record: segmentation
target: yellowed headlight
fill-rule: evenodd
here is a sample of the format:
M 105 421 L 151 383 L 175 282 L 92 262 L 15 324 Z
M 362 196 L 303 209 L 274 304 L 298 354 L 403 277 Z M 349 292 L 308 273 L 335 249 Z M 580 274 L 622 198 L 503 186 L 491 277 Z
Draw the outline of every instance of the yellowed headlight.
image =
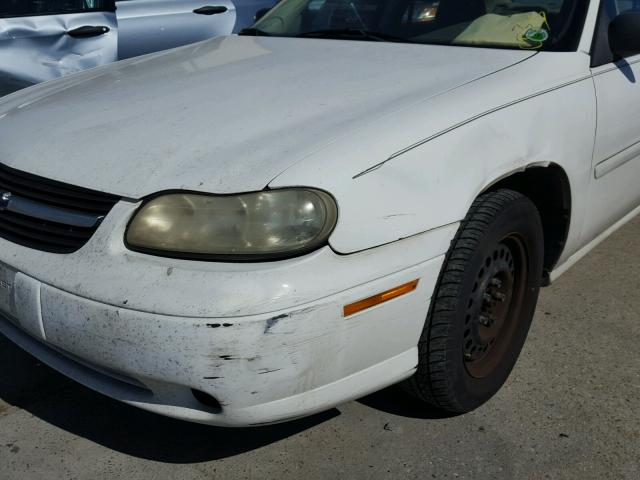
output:
M 158 196 L 145 203 L 135 215 L 128 228 L 126 235 L 127 244 L 134 249 L 167 254 L 172 252 L 181 256 L 204 256 L 248 258 L 257 257 L 290 256 L 317 248 L 326 241 L 337 220 L 337 208 L 332 196 L 322 191 L 303 188 L 291 188 L 236 195 L 210 195 L 194 193 L 174 193 Z

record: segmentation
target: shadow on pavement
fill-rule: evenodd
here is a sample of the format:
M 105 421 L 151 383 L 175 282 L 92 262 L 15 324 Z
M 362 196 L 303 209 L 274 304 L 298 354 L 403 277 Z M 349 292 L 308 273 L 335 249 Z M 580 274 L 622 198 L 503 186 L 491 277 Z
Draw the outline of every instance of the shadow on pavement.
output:
M 220 428 L 179 421 L 144 411 L 116 401 L 82 386 L 43 364 L 0 334 L 0 400 L 24 410 L 50 424 L 113 450 L 140 458 L 169 463 L 194 463 L 226 458 L 262 447 L 299 433 L 341 415 L 335 408 L 316 415 L 282 424 L 251 428 Z M 430 407 L 411 397 L 396 385 L 362 398 L 357 402 L 374 409 L 403 417 L 425 419 L 439 419 L 451 417 L 450 413 Z M 0 423 L 2 420 L 3 408 L 0 402 Z
M 399 416 L 420 419 L 441 419 L 455 417 L 457 414 L 442 410 L 424 403 L 412 397 L 398 386 L 394 385 L 365 397 L 358 400 L 358 402 L 371 408 L 381 411 Z
M 335 409 L 303 419 L 277 425 L 237 429 L 206 426 L 171 419 L 137 409 L 108 398 L 68 379 L 40 362 L 0 334 L 0 363 L 2 370 L 0 377 L 0 400 L 24 410 L 50 424 L 111 449 L 136 457 L 167 463 L 191 463 L 208 461 L 229 457 L 259 448 L 304 431 L 339 415 L 339 411 Z M 0 402 L 0 423 L 4 413 Z

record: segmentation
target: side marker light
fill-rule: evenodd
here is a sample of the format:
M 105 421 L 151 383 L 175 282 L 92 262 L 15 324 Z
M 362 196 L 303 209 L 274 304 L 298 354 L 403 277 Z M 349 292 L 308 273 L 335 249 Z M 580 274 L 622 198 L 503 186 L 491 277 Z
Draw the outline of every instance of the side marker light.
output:
M 388 301 L 416 290 L 419 280 L 418 278 L 409 282 L 361 300 L 344 306 L 343 311 L 344 318 L 354 314 L 377 305 Z

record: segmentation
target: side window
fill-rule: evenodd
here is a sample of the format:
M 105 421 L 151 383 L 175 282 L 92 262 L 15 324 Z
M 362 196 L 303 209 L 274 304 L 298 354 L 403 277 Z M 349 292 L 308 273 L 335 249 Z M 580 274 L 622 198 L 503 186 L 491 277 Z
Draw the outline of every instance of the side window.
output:
M 98 11 L 115 11 L 115 0 L 0 0 L 0 18 L 27 16 L 49 15 L 60 14 L 78 13 Z
M 614 57 L 611 51 L 609 40 L 609 24 L 619 15 L 630 12 L 640 12 L 640 0 L 603 0 L 601 6 L 591 51 L 591 68 L 614 62 Z
M 614 0 L 613 3 L 615 5 L 616 13 L 618 14 L 626 12 L 640 12 L 640 0 Z

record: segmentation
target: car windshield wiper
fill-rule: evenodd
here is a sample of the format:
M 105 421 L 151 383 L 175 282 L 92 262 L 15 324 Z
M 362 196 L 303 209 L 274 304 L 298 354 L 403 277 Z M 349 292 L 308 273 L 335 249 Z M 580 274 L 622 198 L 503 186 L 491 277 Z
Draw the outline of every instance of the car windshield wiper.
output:
M 369 31 L 364 29 L 356 28 L 346 28 L 342 29 L 329 29 L 305 32 L 295 35 L 297 37 L 306 38 L 351 38 L 358 37 L 362 39 L 374 41 L 389 42 L 416 43 L 408 39 L 391 35 L 385 33 Z
M 272 36 L 271 34 L 267 32 L 254 27 L 243 28 L 238 34 L 240 35 L 255 36 Z

